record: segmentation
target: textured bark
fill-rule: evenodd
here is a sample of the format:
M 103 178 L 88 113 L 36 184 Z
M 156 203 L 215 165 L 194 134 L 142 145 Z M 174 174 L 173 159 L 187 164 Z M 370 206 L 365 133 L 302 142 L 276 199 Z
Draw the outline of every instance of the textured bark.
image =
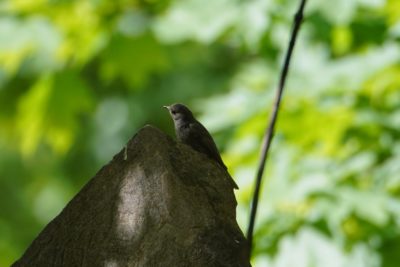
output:
M 126 148 L 116 155 L 111 162 L 99 171 L 68 204 L 60 214 L 46 226 L 20 259 L 11 266 L 17 267 L 22 266 L 40 267 L 53 266 L 103 266 L 107 267 L 140 266 L 202 266 L 249 266 L 246 241 L 236 222 L 235 215 L 236 204 L 230 176 L 216 163 L 185 145 L 176 142 L 166 135 L 153 127 L 147 125 L 129 141 Z

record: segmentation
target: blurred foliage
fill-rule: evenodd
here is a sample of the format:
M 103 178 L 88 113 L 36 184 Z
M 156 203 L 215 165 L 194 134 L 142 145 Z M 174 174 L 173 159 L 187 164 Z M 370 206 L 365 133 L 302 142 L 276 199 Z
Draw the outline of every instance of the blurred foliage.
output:
M 239 201 L 238 219 L 242 229 L 246 230 L 254 177 L 260 144 L 272 103 L 282 60 L 288 41 L 292 20 L 298 1 L 280 0 L 217 0 L 206 2 L 199 0 L 2 0 L 0 4 L 0 197 L 0 266 L 7 266 L 18 258 L 42 228 L 56 215 L 91 176 L 116 153 L 133 134 L 146 123 L 151 123 L 172 134 L 172 123 L 161 105 L 182 101 L 192 107 L 205 125 L 210 129 L 223 153 L 223 157 L 241 189 L 236 192 Z M 295 51 L 265 178 L 256 226 L 253 266 L 395 267 L 400 261 L 400 76 L 400 5 L 398 0 L 340 0 L 334 1 L 310 0 L 306 9 L 306 16 Z

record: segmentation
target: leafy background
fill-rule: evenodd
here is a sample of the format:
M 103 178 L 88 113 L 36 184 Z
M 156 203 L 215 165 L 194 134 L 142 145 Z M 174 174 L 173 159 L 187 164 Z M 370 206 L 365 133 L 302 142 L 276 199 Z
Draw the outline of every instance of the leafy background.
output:
M 215 0 L 206 2 L 199 0 L 2 0 L 0 7 L 0 266 L 8 266 L 19 257 L 38 233 L 64 206 L 99 168 L 110 160 L 139 128 L 150 122 L 172 135 L 172 124 L 162 105 L 178 102 L 187 103 L 213 134 L 229 168 L 241 188 L 236 194 L 239 202 L 238 219 L 242 229 L 246 230 L 254 177 L 260 144 L 272 103 L 281 64 L 288 40 L 293 16 L 299 1 L 279 0 Z M 253 266 L 342 267 L 399 266 L 400 255 L 400 2 L 396 0 L 308 0 L 306 16 L 296 48 L 264 182 L 255 235 Z

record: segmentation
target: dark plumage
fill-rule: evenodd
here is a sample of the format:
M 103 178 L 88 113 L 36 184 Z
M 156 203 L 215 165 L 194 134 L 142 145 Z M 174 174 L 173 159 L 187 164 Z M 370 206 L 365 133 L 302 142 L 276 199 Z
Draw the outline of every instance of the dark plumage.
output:
M 188 145 L 198 152 L 205 154 L 209 157 L 214 160 L 225 170 L 227 170 L 227 168 L 223 162 L 216 145 L 213 139 L 205 127 L 198 121 L 194 117 L 192 113 L 185 105 L 181 104 L 175 104 L 168 106 L 163 106 L 168 109 L 171 116 L 174 122 L 175 127 L 175 131 L 178 141 Z M 234 184 L 234 188 L 238 189 L 238 186 L 232 181 Z

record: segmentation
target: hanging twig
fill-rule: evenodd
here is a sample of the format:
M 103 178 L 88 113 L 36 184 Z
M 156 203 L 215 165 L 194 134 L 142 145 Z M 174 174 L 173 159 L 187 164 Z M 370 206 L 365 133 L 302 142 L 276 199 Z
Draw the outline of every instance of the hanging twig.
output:
M 273 138 L 275 125 L 285 84 L 290 62 L 291 57 L 295 43 L 297 35 L 303 19 L 303 12 L 306 0 L 301 0 L 299 8 L 294 18 L 294 22 L 292 30 L 291 37 L 285 58 L 285 59 L 279 82 L 279 85 L 277 90 L 275 102 L 273 108 L 270 118 L 268 127 L 266 130 L 263 140 L 260 160 L 257 173 L 255 187 L 254 191 L 249 224 L 248 228 L 247 237 L 249 245 L 249 256 L 251 255 L 252 243 L 254 226 L 258 203 L 260 187 L 263 174 L 267 157 L 271 142 Z

